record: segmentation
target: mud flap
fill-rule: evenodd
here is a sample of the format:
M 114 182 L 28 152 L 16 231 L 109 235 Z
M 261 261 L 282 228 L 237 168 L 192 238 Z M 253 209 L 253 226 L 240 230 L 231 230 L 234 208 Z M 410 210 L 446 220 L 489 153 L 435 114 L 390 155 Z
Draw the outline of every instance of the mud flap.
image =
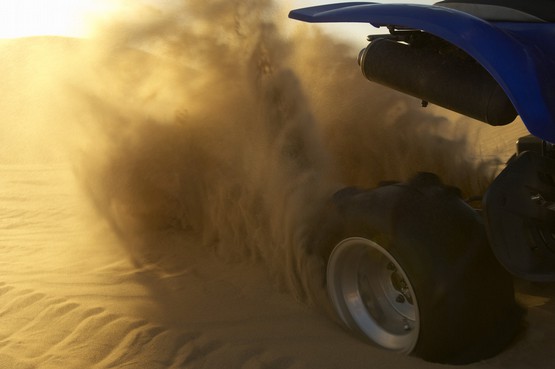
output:
M 532 281 L 555 281 L 555 160 L 546 157 L 532 151 L 526 151 L 511 161 L 495 180 L 490 187 L 484 198 L 484 210 L 489 238 L 495 255 L 504 267 L 514 275 Z

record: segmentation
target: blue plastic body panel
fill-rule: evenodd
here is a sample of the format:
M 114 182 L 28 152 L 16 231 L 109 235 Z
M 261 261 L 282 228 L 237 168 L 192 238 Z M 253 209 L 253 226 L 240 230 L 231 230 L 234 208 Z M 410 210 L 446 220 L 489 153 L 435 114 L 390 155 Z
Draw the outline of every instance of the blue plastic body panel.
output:
M 401 4 L 386 4 L 354 2 L 333 4 L 294 10 L 290 12 L 290 18 L 310 22 L 351 22 L 368 23 L 376 27 L 387 26 L 394 26 L 425 31 L 450 42 L 466 52 L 481 64 L 496 80 L 504 90 L 528 129 L 533 135 L 555 144 L 555 23 L 524 23 L 490 22 L 460 11 L 439 6 L 431 5 Z

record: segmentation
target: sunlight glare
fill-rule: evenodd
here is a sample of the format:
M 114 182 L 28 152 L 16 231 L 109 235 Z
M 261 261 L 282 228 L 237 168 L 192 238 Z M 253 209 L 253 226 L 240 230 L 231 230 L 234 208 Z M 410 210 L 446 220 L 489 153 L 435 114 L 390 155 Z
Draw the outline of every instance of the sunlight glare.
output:
M 90 31 L 90 22 L 92 18 L 113 10 L 108 0 L 1 0 L 0 5 L 0 38 L 13 38 L 52 35 L 74 37 L 85 37 Z

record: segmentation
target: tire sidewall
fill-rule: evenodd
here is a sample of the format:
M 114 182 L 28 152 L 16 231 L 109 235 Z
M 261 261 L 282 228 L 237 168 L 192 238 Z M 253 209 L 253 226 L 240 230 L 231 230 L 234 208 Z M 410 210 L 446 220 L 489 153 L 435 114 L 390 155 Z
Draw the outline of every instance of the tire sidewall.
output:
M 320 252 L 327 262 L 333 248 L 344 239 L 351 237 L 360 237 L 373 241 L 388 251 L 395 260 L 401 265 L 413 288 L 418 302 L 420 334 L 412 354 L 436 362 L 465 363 L 495 354 L 504 347 L 514 334 L 517 319 L 509 315 L 517 312 L 511 278 L 498 264 L 489 248 L 484 228 L 480 218 L 469 206 L 451 192 L 439 186 L 428 186 L 424 190 L 403 184 L 395 184 L 369 191 L 350 190 L 339 196 L 335 196 L 324 223 L 324 232 L 319 238 Z M 480 341 L 488 347 L 480 348 Z M 499 311 L 505 311 L 506 318 Z M 510 324 L 503 326 L 508 319 Z

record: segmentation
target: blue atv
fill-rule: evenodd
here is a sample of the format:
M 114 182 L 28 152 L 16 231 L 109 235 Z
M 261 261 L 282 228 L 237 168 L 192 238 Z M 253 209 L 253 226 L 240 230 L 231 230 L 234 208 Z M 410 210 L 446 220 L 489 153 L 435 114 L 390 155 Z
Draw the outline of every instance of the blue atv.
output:
M 496 355 L 508 345 L 520 331 L 523 312 L 515 301 L 512 276 L 531 281 L 555 281 L 555 41 L 555 0 L 445 0 L 432 5 L 363 3 L 357 2 L 325 5 L 295 10 L 290 13 L 291 18 L 308 22 L 361 22 L 388 29 L 386 34 L 368 36 L 369 45 L 358 55 L 358 64 L 367 79 L 419 98 L 424 104 L 432 103 L 495 126 L 507 125 L 520 116 L 531 135 L 519 139 L 515 154 L 484 194 L 481 212 L 469 207 L 457 190 L 444 184 L 433 174 L 422 172 L 407 182 L 389 183 L 372 190 L 346 188 L 336 193 L 330 201 L 319 228 L 327 230 L 324 235 L 315 235 L 314 248 L 327 263 L 327 287 L 330 300 L 342 322 L 356 334 L 383 348 L 420 357 L 435 362 L 464 364 Z

